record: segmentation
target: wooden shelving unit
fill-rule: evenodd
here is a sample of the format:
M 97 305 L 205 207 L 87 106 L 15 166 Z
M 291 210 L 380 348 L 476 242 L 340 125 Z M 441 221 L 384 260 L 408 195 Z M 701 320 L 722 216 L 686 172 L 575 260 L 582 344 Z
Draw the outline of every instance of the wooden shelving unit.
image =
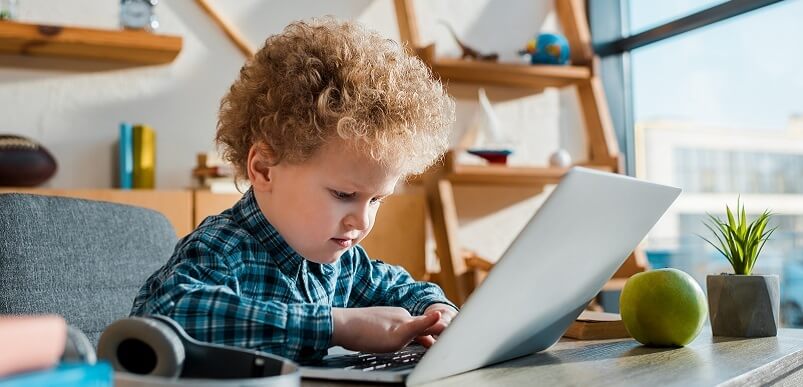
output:
M 598 76 L 585 9 L 584 0 L 554 0 L 555 9 L 571 49 L 571 66 L 535 65 L 462 60 L 436 57 L 433 45 L 424 46 L 419 35 L 413 0 L 394 0 L 401 39 L 447 84 L 506 87 L 538 93 L 547 87 L 576 87 L 588 143 L 588 160 L 583 166 L 619 173 L 619 151 L 601 82 Z M 443 165 L 417 178 L 425 184 L 441 272 L 439 276 L 440 283 L 447 295 L 459 305 L 463 302 L 476 284 L 477 259 L 467 260 L 457 243 L 457 216 L 452 184 L 478 184 L 539 187 L 556 183 L 567 172 L 568 168 L 457 165 L 451 152 Z M 491 264 L 483 264 L 486 270 Z
M 43 25 L 8 21 L 1 21 L 0 26 L 0 53 L 34 56 L 116 61 L 137 64 L 158 64 L 169 63 L 176 58 L 182 47 L 182 37 L 176 36 L 155 34 L 144 31 L 122 30 L 111 30 L 77 27 Z

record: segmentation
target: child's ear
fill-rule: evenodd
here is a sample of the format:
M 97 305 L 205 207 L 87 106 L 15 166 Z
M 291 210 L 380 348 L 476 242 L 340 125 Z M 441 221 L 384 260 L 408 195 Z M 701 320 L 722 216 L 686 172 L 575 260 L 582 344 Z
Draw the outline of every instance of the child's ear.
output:
M 268 145 L 261 143 L 253 145 L 249 151 L 247 162 L 247 172 L 250 183 L 256 190 L 265 191 L 270 191 L 272 183 L 271 176 L 272 169 L 271 167 L 275 165 L 274 154 Z

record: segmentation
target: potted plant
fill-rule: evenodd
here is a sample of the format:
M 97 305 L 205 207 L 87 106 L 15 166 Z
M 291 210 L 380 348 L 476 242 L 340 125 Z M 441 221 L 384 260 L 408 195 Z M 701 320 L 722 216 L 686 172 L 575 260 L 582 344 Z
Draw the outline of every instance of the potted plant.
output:
M 748 223 L 744 207 L 737 200 L 736 215 L 726 205 L 727 223 L 708 213 L 710 222 L 704 224 L 713 233 L 719 244 L 700 236 L 727 258 L 734 270 L 734 274 L 707 275 L 707 287 L 710 322 L 714 336 L 748 337 L 759 337 L 776 336 L 779 325 L 780 292 L 778 275 L 754 275 L 752 271 L 764 245 L 776 228 L 768 229 L 767 225 L 772 214 L 766 210 L 753 221 Z

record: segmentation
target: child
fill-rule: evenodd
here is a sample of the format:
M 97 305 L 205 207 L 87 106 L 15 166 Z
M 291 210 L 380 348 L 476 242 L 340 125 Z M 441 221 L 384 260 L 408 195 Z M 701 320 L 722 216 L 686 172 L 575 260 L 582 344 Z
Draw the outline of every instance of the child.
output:
M 403 268 L 371 260 L 358 244 L 370 231 L 381 200 L 392 194 L 397 183 L 407 175 L 423 171 L 444 153 L 455 105 L 421 61 L 407 54 L 402 46 L 354 24 L 327 20 L 292 23 L 282 33 L 268 38 L 263 48 L 246 65 L 222 102 L 216 140 L 224 147 L 224 155 L 252 185 L 239 202 L 219 215 L 207 218 L 196 230 L 180 241 L 168 263 L 149 278 L 134 301 L 132 315 L 162 314 L 177 320 L 191 336 L 204 341 L 257 349 L 305 362 L 320 359 L 330 346 L 339 345 L 353 350 L 383 352 L 398 350 L 414 339 L 429 347 L 458 312 L 435 284 L 414 281 Z

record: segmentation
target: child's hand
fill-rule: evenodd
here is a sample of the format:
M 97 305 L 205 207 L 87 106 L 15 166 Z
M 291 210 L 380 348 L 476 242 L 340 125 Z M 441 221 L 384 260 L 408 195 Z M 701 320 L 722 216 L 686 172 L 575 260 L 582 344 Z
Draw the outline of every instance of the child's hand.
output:
M 434 341 L 428 332 L 433 331 L 441 332 L 443 328 L 437 329 L 436 325 L 441 322 L 441 312 L 436 310 L 428 312 L 424 315 L 413 317 L 404 308 L 396 307 L 369 307 L 365 308 L 333 308 L 332 312 L 334 328 L 332 343 L 351 350 L 370 352 L 391 352 L 401 349 L 415 339 L 426 346 Z M 429 337 L 429 340 L 421 341 L 425 337 Z
M 427 347 L 431 346 L 437 338 L 449 325 L 458 312 L 454 307 L 446 304 L 437 303 L 431 305 L 425 310 L 424 315 L 428 315 L 436 312 L 440 313 L 440 318 L 438 322 L 424 332 L 425 336 L 417 338 L 418 342 Z
M 458 312 L 455 308 L 447 304 L 437 303 L 431 305 L 425 310 L 424 315 L 434 311 L 438 311 L 441 312 L 441 320 L 444 324 L 444 328 L 450 324 L 454 317 L 456 317 Z

